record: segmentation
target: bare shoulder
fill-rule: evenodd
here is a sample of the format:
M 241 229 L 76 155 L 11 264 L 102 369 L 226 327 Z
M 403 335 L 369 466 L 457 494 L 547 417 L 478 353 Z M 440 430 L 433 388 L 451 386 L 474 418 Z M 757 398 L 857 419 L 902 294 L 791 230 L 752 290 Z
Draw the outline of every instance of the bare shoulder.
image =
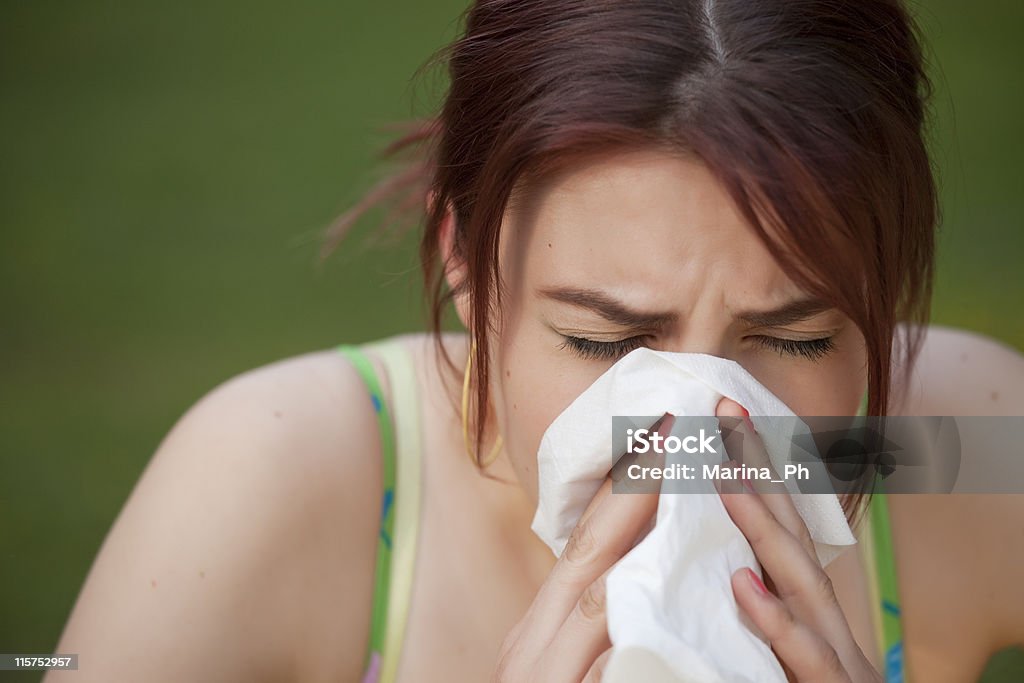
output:
M 904 399 L 894 412 L 911 415 L 1024 415 L 1024 354 L 1007 344 L 982 334 L 949 327 L 932 325 L 928 328 L 919 358 L 914 368 Z
M 163 439 L 106 538 L 63 633 L 58 650 L 88 654 L 89 670 L 76 672 L 76 680 L 338 680 L 358 677 L 366 645 L 380 494 L 379 440 L 374 411 L 358 372 L 333 348 L 286 359 L 240 374 L 210 391 L 186 412 Z
M 1012 567 L 1024 566 L 1024 544 L 1006 542 L 1024 533 L 1024 494 L 890 495 L 898 546 L 897 555 L 906 558 L 900 571 L 901 583 L 907 592 L 920 594 L 917 604 L 951 604 L 958 617 L 952 620 L 922 618 L 911 624 L 925 640 L 934 637 L 936 642 L 974 642 L 978 668 L 994 650 L 1013 644 L 1024 644 L 1024 617 L 1014 606 L 1024 603 L 1024 587 L 1019 583 L 1005 580 Z M 930 326 L 904 400 L 893 414 L 951 416 L 1024 416 L 1024 355 L 1009 345 L 978 333 L 941 326 Z M 964 461 L 1002 446 L 986 442 L 983 437 L 962 444 Z M 934 603 L 933 595 L 947 596 L 943 603 Z M 929 571 L 937 565 L 945 566 L 944 572 Z

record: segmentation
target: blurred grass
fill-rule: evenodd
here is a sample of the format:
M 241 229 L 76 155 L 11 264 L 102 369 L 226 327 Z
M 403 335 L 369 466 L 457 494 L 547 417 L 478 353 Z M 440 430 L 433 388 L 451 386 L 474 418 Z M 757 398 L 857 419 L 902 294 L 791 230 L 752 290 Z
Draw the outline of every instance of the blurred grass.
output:
M 156 445 L 180 414 L 204 392 L 236 373 L 296 353 L 423 327 L 413 240 L 368 253 L 357 237 L 322 268 L 315 267 L 318 232 L 376 179 L 372 155 L 384 141 L 378 126 L 430 110 L 441 82 L 410 88 L 409 77 L 432 51 L 453 37 L 463 2 L 396 0 L 390 3 L 268 2 L 69 2 L 57 0 L 0 5 L 0 462 L 0 652 L 50 653 L 99 544 Z M 1017 122 L 1024 120 L 1024 96 L 1019 89 L 1024 3 L 935 1 L 923 3 L 919 12 L 939 61 L 935 156 L 942 168 L 944 214 L 934 320 L 973 329 L 1024 348 L 1021 266 L 1024 242 Z M 1024 658 L 1010 654 L 995 661 L 987 681 L 1024 680 Z M 0 674 L 3 680 L 38 680 L 39 674 Z

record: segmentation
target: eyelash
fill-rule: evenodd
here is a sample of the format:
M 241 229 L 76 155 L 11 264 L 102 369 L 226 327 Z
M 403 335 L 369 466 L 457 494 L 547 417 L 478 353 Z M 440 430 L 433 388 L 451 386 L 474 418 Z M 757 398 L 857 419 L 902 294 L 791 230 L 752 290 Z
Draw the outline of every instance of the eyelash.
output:
M 565 341 L 559 345 L 560 350 L 567 347 L 581 358 L 589 360 L 605 360 L 616 359 L 643 345 L 645 337 L 638 336 L 612 342 L 599 342 L 586 338 L 562 335 Z M 754 336 L 760 345 L 770 350 L 776 351 L 781 355 L 790 355 L 816 361 L 835 350 L 834 337 L 800 341 L 766 336 Z
M 641 346 L 645 337 L 637 336 L 612 342 L 600 342 L 580 337 L 562 335 L 565 341 L 559 345 L 560 350 L 567 347 L 583 359 L 591 360 L 602 359 L 614 359 L 620 357 Z
M 835 350 L 834 337 L 826 337 L 817 339 L 801 341 L 765 336 L 756 336 L 759 343 L 772 350 L 777 351 L 780 355 L 787 354 L 794 356 L 801 356 L 813 361 L 819 360 Z

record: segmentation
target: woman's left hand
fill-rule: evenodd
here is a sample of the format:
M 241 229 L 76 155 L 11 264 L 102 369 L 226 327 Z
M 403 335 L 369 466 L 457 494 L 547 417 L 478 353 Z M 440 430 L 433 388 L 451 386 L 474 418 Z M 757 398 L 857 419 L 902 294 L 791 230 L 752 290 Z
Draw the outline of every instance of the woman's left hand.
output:
M 732 577 L 732 587 L 738 604 L 766 636 L 791 681 L 874 683 L 884 680 L 858 646 L 835 595 L 831 581 L 819 563 L 809 532 L 783 485 L 761 480 L 744 482 L 746 489 L 743 493 L 721 493 L 723 504 L 734 522 L 750 543 L 765 573 L 765 584 L 749 567 L 735 572 Z M 760 440 L 745 410 L 735 401 L 721 399 L 716 416 L 738 418 L 740 436 L 743 440 L 743 462 L 750 465 L 769 462 Z

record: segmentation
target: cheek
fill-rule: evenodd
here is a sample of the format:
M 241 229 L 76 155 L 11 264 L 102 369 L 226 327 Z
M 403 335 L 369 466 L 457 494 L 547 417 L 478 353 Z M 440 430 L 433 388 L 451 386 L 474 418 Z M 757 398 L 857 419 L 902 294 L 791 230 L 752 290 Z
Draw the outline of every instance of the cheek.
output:
M 838 350 L 817 363 L 799 359 L 780 358 L 777 354 L 760 352 L 755 360 L 743 364 L 752 374 L 795 413 L 802 416 L 835 416 L 855 414 L 859 406 L 862 393 L 866 385 L 866 371 L 863 339 L 855 329 L 852 333 L 846 330 L 837 338 Z
M 536 501 L 537 483 L 536 455 L 543 434 L 554 420 L 596 377 L 590 377 L 580 372 L 579 366 L 540 331 L 533 331 L 528 334 L 517 334 L 505 348 L 499 360 L 500 376 L 495 378 L 496 402 L 499 413 L 499 423 L 506 451 L 518 477 L 532 500 Z

